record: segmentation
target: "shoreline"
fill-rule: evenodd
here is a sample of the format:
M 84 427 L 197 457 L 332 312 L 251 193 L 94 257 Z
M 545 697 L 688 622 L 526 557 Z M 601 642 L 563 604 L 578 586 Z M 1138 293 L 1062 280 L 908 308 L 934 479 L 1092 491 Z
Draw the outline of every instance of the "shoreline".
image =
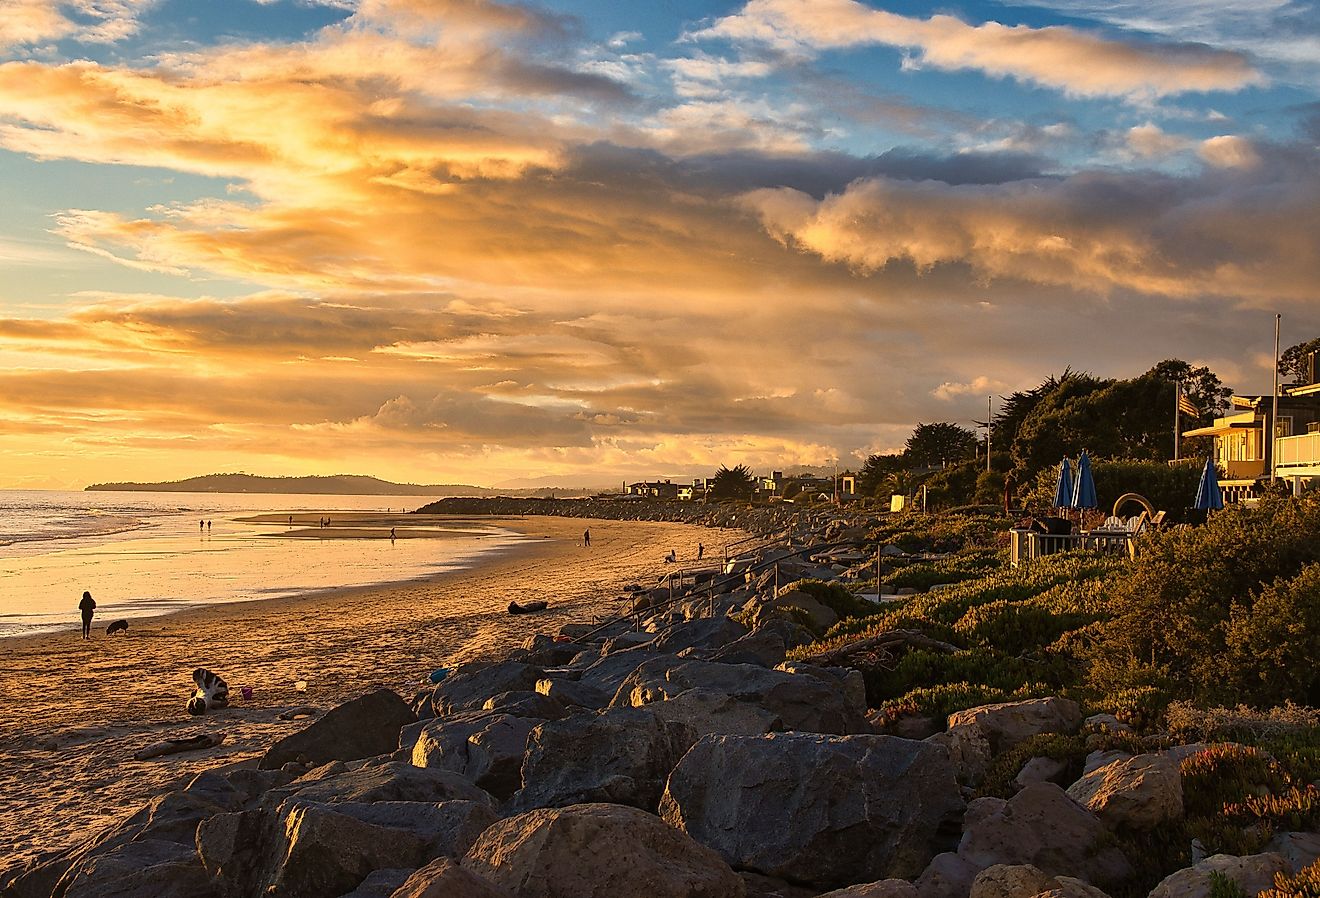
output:
M 536 517 L 489 520 L 528 537 L 471 566 L 412 581 L 261 600 L 200 606 L 149 619 L 122 638 L 100 635 L 87 643 L 64 631 L 6 638 L 0 661 L 0 816 L 13 823 L 0 839 L 0 854 L 18 860 L 67 845 L 202 770 L 254 759 L 275 739 L 306 726 L 306 720 L 282 721 L 278 713 L 294 705 L 313 705 L 323 710 L 377 686 L 391 687 L 407 698 L 434 668 L 513 649 L 535 632 L 555 632 L 563 623 L 612 614 L 621 605 L 623 584 L 650 579 L 670 570 L 661 560 L 671 547 L 692 559 L 698 541 L 718 543 L 721 532 L 686 524 Z M 236 699 L 232 709 L 192 719 L 183 709 L 197 665 L 213 670 L 227 680 Z M 142 762 L 130 761 L 133 751 L 162 737 L 224 732 L 226 743 L 209 751 Z M 509 616 L 507 602 L 532 596 L 548 598 L 551 608 L 536 616 Z M 591 549 L 577 545 L 583 526 L 594 530 Z M 251 702 L 237 697 L 244 684 L 255 689 Z M 293 689 L 296 680 L 308 680 L 306 693 Z

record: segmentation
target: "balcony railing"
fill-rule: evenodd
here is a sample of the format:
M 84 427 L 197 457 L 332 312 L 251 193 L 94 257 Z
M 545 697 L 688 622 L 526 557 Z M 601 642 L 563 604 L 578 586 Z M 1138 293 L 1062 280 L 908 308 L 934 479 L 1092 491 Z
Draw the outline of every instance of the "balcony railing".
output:
M 1282 437 L 1276 440 L 1276 468 L 1281 473 L 1296 473 L 1296 468 L 1313 468 L 1320 469 L 1320 433 L 1310 433 L 1291 437 Z
M 1107 554 L 1131 555 L 1130 544 L 1134 538 L 1133 534 L 1120 531 L 1093 531 L 1086 533 L 1061 535 L 1045 534 L 1034 531 L 1014 528 L 1010 530 L 1010 560 L 1013 567 L 1047 555 L 1077 549 L 1086 549 Z

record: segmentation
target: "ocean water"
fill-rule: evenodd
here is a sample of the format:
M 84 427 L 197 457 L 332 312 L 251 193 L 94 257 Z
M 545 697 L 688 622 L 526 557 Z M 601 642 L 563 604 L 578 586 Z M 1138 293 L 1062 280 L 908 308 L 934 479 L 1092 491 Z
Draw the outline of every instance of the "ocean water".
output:
M 113 619 L 150 617 L 206 603 L 256 600 L 332 589 L 426 578 L 439 572 L 475 565 L 488 553 L 507 550 L 524 538 L 508 529 L 465 520 L 408 519 L 394 524 L 402 537 L 393 542 L 387 538 L 389 522 L 365 524 L 361 538 L 320 538 L 316 520 L 324 514 L 345 524 L 349 516 L 362 513 L 401 514 L 432 501 L 429 497 L 109 492 L 0 491 L 0 637 L 79 626 L 77 606 L 83 590 L 91 591 L 98 604 L 95 624 L 103 626 Z M 314 515 L 308 525 L 287 526 L 284 515 Z M 280 523 L 257 523 L 240 519 L 269 514 L 280 514 Z M 311 530 L 311 538 L 294 538 L 289 534 Z

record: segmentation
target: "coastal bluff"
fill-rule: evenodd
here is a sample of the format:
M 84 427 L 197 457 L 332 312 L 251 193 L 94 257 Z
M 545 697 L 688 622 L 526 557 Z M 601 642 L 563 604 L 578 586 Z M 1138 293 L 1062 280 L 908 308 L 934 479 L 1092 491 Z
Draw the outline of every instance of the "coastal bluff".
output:
M 570 623 L 533 635 L 501 657 L 458 664 L 410 696 L 379 688 L 330 709 L 258 761 L 204 772 L 85 842 L 0 873 L 3 898 L 241 898 L 799 898 L 1129 898 L 1143 878 L 1138 846 L 1195 798 L 1181 787 L 1185 774 L 1225 747 L 1140 736 L 1112 715 L 1091 715 L 1067 697 L 1047 696 L 976 706 L 935 721 L 890 720 L 868 703 L 863 656 L 902 649 L 913 634 L 894 628 L 888 642 L 813 654 L 811 647 L 838 616 L 835 586 L 854 581 L 867 565 L 855 523 L 825 511 L 829 522 L 735 554 L 693 584 L 630 584 L 628 615 L 602 624 Z M 1139 892 L 1157 898 L 1211 898 L 1228 882 L 1249 896 L 1269 887 L 1276 874 L 1292 876 L 1320 858 L 1320 834 L 1299 830 L 1274 833 L 1262 852 L 1201 857 Z M 1054 736 L 1084 739 L 1090 752 L 1080 773 L 1031 748 Z M 1008 774 L 1003 796 L 988 793 L 988 783 Z

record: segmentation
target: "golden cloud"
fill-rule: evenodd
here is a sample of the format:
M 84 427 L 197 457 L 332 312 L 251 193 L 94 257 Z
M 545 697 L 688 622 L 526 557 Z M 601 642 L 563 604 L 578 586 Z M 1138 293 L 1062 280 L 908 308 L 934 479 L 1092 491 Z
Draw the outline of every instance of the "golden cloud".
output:
M 1189 44 L 1139 44 L 1104 38 L 1068 27 L 1006 26 L 992 21 L 974 26 L 946 14 L 920 19 L 876 9 L 855 0 L 749 0 L 741 11 L 689 36 L 694 39 L 726 39 L 767 44 L 789 51 L 880 45 L 916 50 L 919 54 L 909 64 L 948 70 L 976 70 L 995 77 L 1009 77 L 1083 96 L 1115 96 L 1146 99 L 1196 91 L 1235 91 L 1265 80 L 1242 54 Z

